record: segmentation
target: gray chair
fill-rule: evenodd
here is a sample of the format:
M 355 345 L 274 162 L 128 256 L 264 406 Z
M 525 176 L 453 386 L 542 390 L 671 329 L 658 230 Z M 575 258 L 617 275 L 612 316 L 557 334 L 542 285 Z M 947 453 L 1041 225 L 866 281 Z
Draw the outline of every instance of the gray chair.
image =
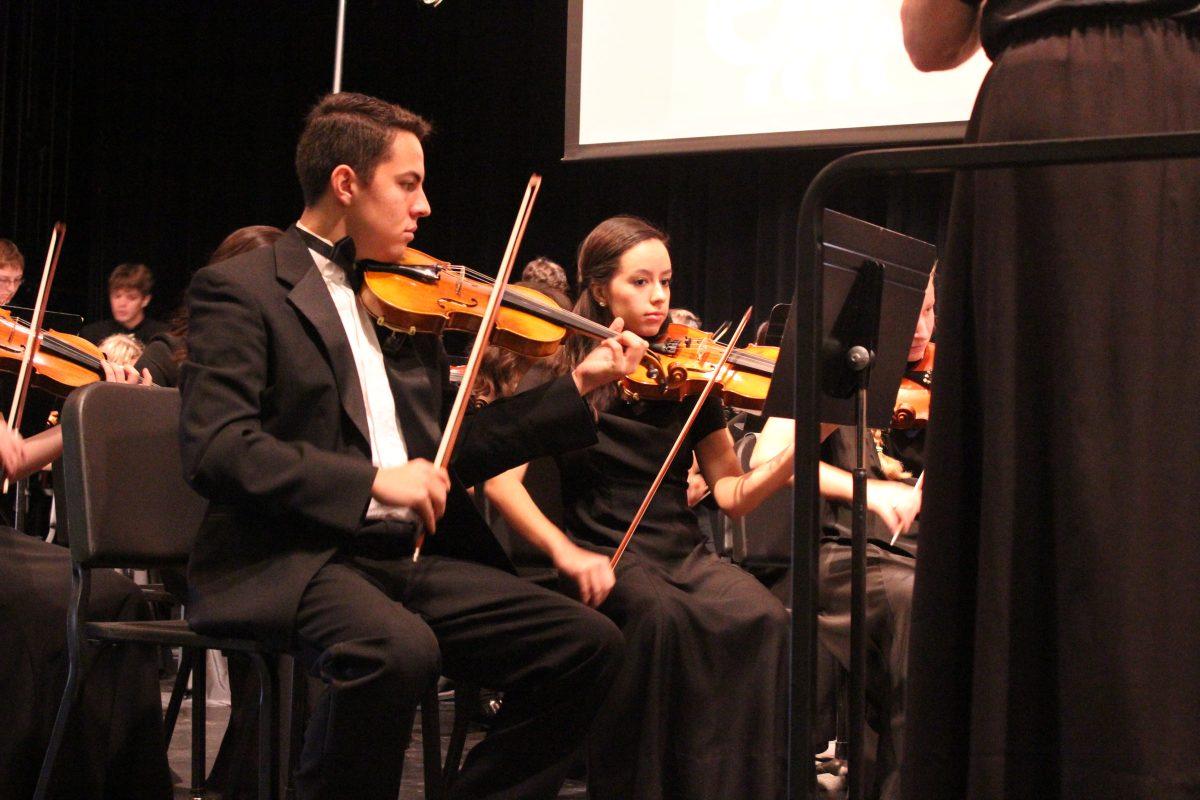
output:
M 791 554 L 791 537 L 790 526 L 792 497 L 790 491 L 779 491 L 768 498 L 753 511 L 736 521 L 725 517 L 729 537 L 731 541 L 733 562 L 749 568 L 781 568 L 790 566 Z M 749 470 L 750 460 L 757 437 L 756 433 L 747 433 L 735 442 L 735 451 L 743 470 Z

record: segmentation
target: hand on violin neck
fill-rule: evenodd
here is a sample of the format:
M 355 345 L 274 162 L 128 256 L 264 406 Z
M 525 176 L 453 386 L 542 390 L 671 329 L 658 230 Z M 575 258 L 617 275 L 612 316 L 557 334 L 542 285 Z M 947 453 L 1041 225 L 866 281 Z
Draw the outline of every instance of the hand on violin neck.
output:
M 617 334 L 599 343 L 575 369 L 572 376 L 581 395 L 585 395 L 606 384 L 619 379 L 634 371 L 641 361 L 648 346 L 647 342 L 632 332 L 624 330 L 624 321 L 618 316 L 609 327 Z
M 130 384 L 134 385 L 153 386 L 153 380 L 148 370 L 144 368 L 140 375 L 132 366 L 116 364 L 107 360 L 101 360 L 105 381 Z

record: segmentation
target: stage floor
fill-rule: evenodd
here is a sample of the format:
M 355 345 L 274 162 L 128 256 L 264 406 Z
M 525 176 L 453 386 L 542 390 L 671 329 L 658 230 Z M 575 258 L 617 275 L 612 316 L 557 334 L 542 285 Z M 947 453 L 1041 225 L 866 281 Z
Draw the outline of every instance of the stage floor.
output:
M 171 768 L 176 775 L 184 778 L 184 784 L 176 784 L 174 796 L 178 800 L 187 800 L 190 796 L 186 789 L 186 779 L 190 772 L 191 722 L 191 700 L 186 700 L 182 706 L 168 755 Z M 423 800 L 424 796 L 420 718 L 418 713 L 412 742 L 406 755 L 402 784 L 399 800 Z M 214 760 L 229 717 L 229 706 L 209 705 L 206 710 L 206 753 L 209 769 Z M 449 696 L 443 698 L 440 708 L 442 739 L 441 748 L 445 752 L 453 722 L 453 699 Z M 558 795 L 560 800 L 583 800 L 586 796 L 585 784 L 581 781 L 568 780 Z M 163 703 L 164 709 L 170 697 L 171 683 L 166 680 L 163 685 Z M 467 745 L 468 749 L 482 737 L 481 732 L 473 731 L 468 736 Z

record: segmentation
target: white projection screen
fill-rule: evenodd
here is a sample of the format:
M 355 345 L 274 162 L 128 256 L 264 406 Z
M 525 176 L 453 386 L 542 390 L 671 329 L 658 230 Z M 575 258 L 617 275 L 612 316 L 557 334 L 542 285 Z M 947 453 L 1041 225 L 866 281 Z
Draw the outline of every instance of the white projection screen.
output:
M 912 66 L 904 50 L 899 15 L 900 0 L 571 0 L 569 7 L 565 159 L 760 148 L 846 146 L 942 141 L 961 137 L 977 91 L 989 64 L 982 51 L 954 71 L 922 74 Z

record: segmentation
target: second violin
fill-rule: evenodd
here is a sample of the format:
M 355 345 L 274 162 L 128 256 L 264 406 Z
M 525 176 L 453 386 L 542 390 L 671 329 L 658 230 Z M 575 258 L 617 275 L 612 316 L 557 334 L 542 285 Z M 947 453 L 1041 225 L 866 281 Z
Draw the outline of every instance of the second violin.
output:
M 642 366 L 623 380 L 622 387 L 626 394 L 643 399 L 665 399 L 678 400 L 700 393 L 715 369 L 725 347 L 716 341 L 719 336 L 686 326 L 672 323 L 650 347 L 661 363 L 660 372 L 654 372 L 655 367 Z M 734 349 L 717 377 L 714 389 L 727 406 L 754 411 L 762 410 L 778 354 L 778 347 L 751 345 L 744 348 Z

